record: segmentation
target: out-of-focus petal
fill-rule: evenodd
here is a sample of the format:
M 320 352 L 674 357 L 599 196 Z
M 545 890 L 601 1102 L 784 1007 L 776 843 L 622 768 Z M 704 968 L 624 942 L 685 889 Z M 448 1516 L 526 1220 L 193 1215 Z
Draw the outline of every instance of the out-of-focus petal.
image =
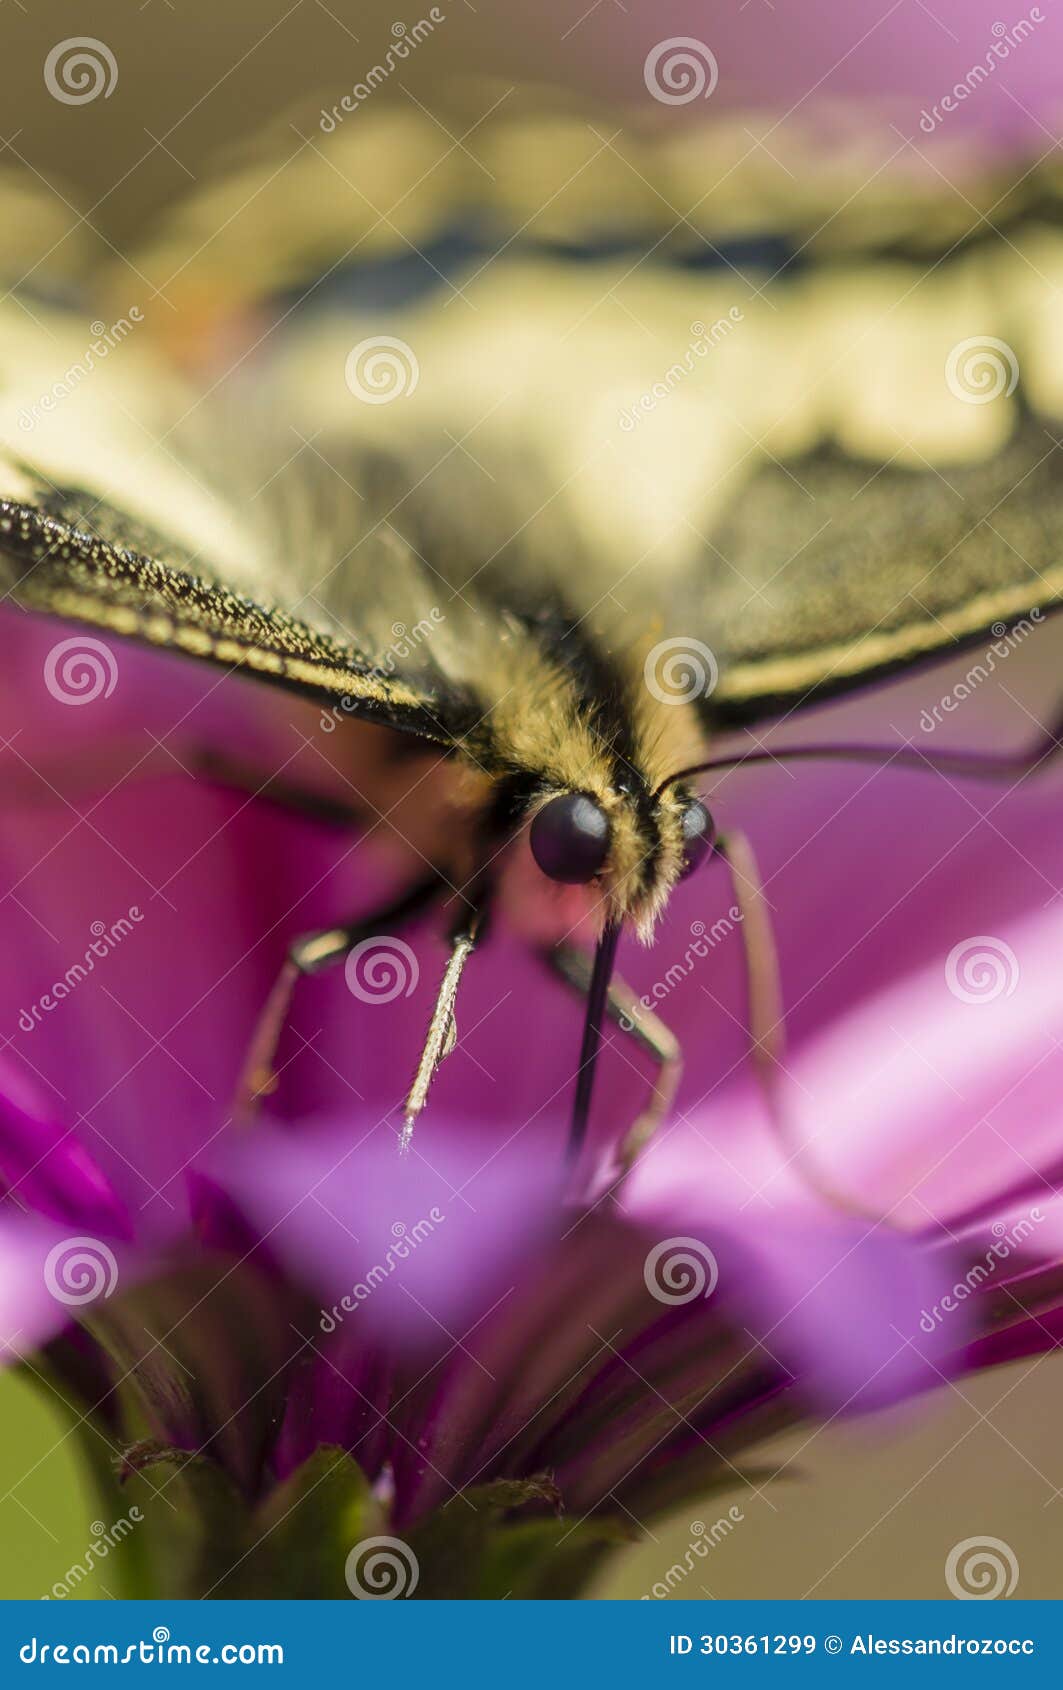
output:
M 496 1149 L 490 1150 L 444 1119 L 403 1157 L 393 1128 L 351 1118 L 294 1135 L 264 1126 L 218 1158 L 213 1177 L 252 1221 L 271 1252 L 322 1301 L 318 1328 L 323 1337 L 350 1323 L 370 1342 L 384 1339 L 401 1350 L 459 1343 L 467 1325 L 534 1273 L 533 1248 L 546 1236 L 558 1196 L 558 1170 L 540 1157 L 530 1139 L 506 1143 L 507 1129 L 500 1125 Z
M 669 1295 L 669 1265 L 681 1291 L 691 1282 L 686 1261 L 708 1264 L 702 1277 L 723 1320 L 757 1347 L 825 1410 L 867 1408 L 913 1393 L 934 1382 L 939 1363 L 964 1335 L 963 1316 L 950 1339 L 919 1336 L 920 1314 L 951 1281 L 948 1259 L 932 1258 L 916 1235 L 899 1231 L 887 1221 L 843 1210 L 815 1192 L 746 1208 L 748 1225 L 742 1226 L 742 1208 L 713 1185 L 706 1156 L 700 1159 L 706 1175 L 700 1185 L 687 1161 L 685 1180 L 677 1179 L 679 1167 L 662 1146 L 661 1166 L 650 1156 L 632 1183 L 629 1206 L 642 1228 L 658 1236 L 656 1271 L 663 1300 Z
M 113 1187 L 134 1212 L 167 1229 L 182 1201 L 178 1179 L 193 1156 L 225 1128 L 251 1034 L 292 936 L 351 915 L 363 897 L 354 863 L 355 839 L 211 781 L 191 779 L 182 760 L 204 750 L 229 756 L 248 771 L 253 785 L 279 774 L 308 782 L 326 767 L 292 730 L 309 707 L 232 677 L 225 682 L 182 659 L 113 641 L 114 690 L 81 709 L 63 703 L 46 684 L 48 653 L 73 631 L 9 611 L 3 613 L 6 663 L 0 689 L 0 737 L 8 742 L 0 759 L 0 893 L 5 899 L 5 940 L 0 968 L 0 1027 L 11 1063 L 50 1087 Z
M 54 1220 L 126 1237 L 131 1236 L 131 1222 L 127 1211 L 103 1173 L 71 1127 L 62 1125 L 49 1115 L 38 1092 L 6 1062 L 0 1065 L 0 1180 L 18 1203 Z
M 0 1362 L 10 1362 L 40 1346 L 80 1314 L 106 1303 L 123 1279 L 132 1276 L 134 1254 L 118 1240 L 87 1236 L 33 1217 L 9 1214 L 0 1221 Z
M 795 1107 L 817 1157 L 841 1186 L 866 1202 L 877 1200 L 910 1225 L 937 1222 L 948 1226 L 968 1211 L 1017 1191 L 1051 1196 L 1052 1184 L 1038 1172 L 1052 1169 L 1060 1159 L 1063 999 L 1059 960 L 1063 943 L 1063 910 L 1054 904 L 1042 912 L 974 935 L 955 925 L 956 948 L 835 1023 L 802 1056 Z

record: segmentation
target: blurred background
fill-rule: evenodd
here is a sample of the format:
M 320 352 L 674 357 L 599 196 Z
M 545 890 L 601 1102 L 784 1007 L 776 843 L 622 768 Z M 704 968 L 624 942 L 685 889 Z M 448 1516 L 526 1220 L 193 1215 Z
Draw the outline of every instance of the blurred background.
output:
M 119 245 L 140 233 L 141 224 L 216 169 L 220 150 L 241 146 L 264 124 L 314 115 L 341 97 L 385 52 L 397 22 L 411 29 L 430 7 L 399 8 L 389 0 L 236 0 L 222 8 L 200 0 L 152 0 L 137 9 L 60 0 L 24 8 L 11 1 L 3 22 L 7 51 L 18 70 L 6 92 L 3 133 L 38 171 L 74 186 L 78 216 L 95 206 L 91 221 Z M 713 109 L 757 115 L 787 153 L 800 120 L 837 101 L 853 102 L 865 119 L 919 138 L 919 115 L 945 95 L 994 41 L 1031 11 L 1025 4 L 1003 9 L 992 0 L 859 0 L 806 7 L 784 0 L 670 0 L 658 5 L 547 0 L 533 8 L 496 0 L 448 0 L 426 54 L 415 52 L 403 63 L 400 83 L 374 91 L 401 107 L 430 95 L 431 108 L 455 98 L 454 80 L 488 76 L 526 100 L 544 88 L 556 88 L 585 107 L 596 101 L 640 122 L 697 122 L 704 113 L 698 101 L 656 110 L 646 99 L 642 67 L 649 48 L 667 37 L 703 38 L 720 64 Z M 1034 50 L 1012 55 L 1001 74 L 951 114 L 966 139 L 1034 140 L 1059 107 L 1058 20 L 1052 0 L 1044 0 Z M 56 41 L 93 34 L 110 45 L 120 69 L 115 91 L 84 109 L 42 99 L 41 66 Z
M 424 284 L 426 264 L 475 313 L 478 295 L 464 286 L 493 251 L 534 245 L 556 256 L 584 245 L 719 271 L 727 285 L 721 299 L 752 305 L 773 239 L 788 252 L 847 238 L 887 244 L 894 217 L 911 231 L 920 194 L 957 230 L 978 223 L 985 175 L 1056 163 L 1063 26 L 1054 0 L 1002 12 L 996 0 L 861 0 L 803 6 L 787 0 L 720 0 L 716 3 L 459 0 L 401 11 L 394 0 L 147 0 L 140 7 L 8 1 L 0 13 L 6 77 L 0 158 L 14 201 L 0 263 L 23 299 L 73 299 L 86 287 L 141 306 L 159 335 L 188 350 L 239 290 L 277 296 L 351 251 L 388 262 L 372 283 L 391 300 Z M 1019 1597 L 1058 1597 L 1063 1551 L 1063 1463 L 1057 1430 L 1060 1361 L 1053 1356 L 941 1389 L 935 1402 L 882 1421 L 793 1434 L 758 1453 L 756 1491 L 721 1492 L 617 1556 L 597 1596 L 943 1596 L 945 1556 L 959 1537 L 992 1534 L 1010 1543 L 1020 1563 Z M 43 1595 L 93 1539 L 94 1503 L 66 1418 L 50 1404 L 48 1387 L 26 1374 L 0 1376 L 0 1589 L 7 1598 Z M 647 94 L 646 54 L 665 37 L 693 37 L 711 47 L 719 78 L 706 97 L 667 103 Z M 87 34 L 107 43 L 117 72 L 103 96 L 69 105 L 48 95 L 42 70 L 56 42 Z M 329 112 L 431 10 L 434 26 L 363 105 L 347 114 L 331 171 L 316 162 Z M 1038 29 L 949 110 L 940 103 L 1022 18 Z M 688 1576 L 668 1582 L 668 1569 L 706 1532 L 715 1545 Z M 107 1596 L 105 1564 L 76 1594 Z M 470 196 L 493 217 L 470 216 Z

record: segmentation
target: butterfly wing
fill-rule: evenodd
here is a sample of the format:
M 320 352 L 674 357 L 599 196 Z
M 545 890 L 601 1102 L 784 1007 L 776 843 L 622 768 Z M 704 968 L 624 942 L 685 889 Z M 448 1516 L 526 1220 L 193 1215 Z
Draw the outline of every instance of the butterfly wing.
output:
M 1042 418 L 1063 412 L 1053 313 L 1041 276 L 1063 280 L 1063 237 L 1016 226 L 1005 248 L 963 250 L 935 265 L 854 257 L 771 282 L 772 308 L 734 307 L 731 275 L 627 274 L 631 266 L 495 263 L 474 283 L 479 309 L 462 317 L 433 300 L 397 319 L 408 355 L 432 373 L 392 405 L 359 405 L 343 375 L 361 331 L 347 312 L 290 335 L 274 366 L 273 400 L 248 387 L 243 416 L 271 408 L 301 433 L 263 458 L 258 481 L 216 473 L 233 527 L 271 529 L 249 556 L 196 534 L 179 550 L 147 535 L 127 495 L 76 494 L 52 466 L 27 493 L 4 487 L 19 523 L 5 536 L 10 588 L 21 601 L 242 667 L 320 696 L 350 695 L 358 712 L 447 742 L 482 715 L 494 692 L 475 683 L 503 646 L 507 613 L 526 624 L 539 606 L 561 605 L 569 624 L 588 631 L 637 692 L 648 648 L 685 637 L 712 651 L 719 680 L 697 706 L 709 727 L 753 721 L 864 683 L 982 636 L 997 622 L 1056 606 L 1062 594 L 1056 440 Z M 955 355 L 982 329 L 1003 329 L 1006 394 L 957 393 L 948 376 Z M 395 662 L 389 630 L 421 625 L 426 605 L 438 609 L 448 632 Z M 595 311 L 618 289 L 632 305 L 600 326 Z M 151 520 L 170 534 L 172 502 L 151 498 Z M 374 455 L 392 463 L 390 482 L 373 468 Z M 82 423 L 79 453 L 95 433 Z
M 829 445 L 782 464 L 768 463 L 753 476 L 721 517 L 712 535 L 713 553 L 700 587 L 702 618 L 719 665 L 719 684 L 702 706 L 712 723 L 749 722 L 878 680 L 917 662 L 1002 633 L 1014 620 L 1059 608 L 1063 595 L 1063 480 L 1056 438 L 1046 426 L 1027 414 L 1006 446 L 984 462 L 935 469 L 863 462 Z
M 275 606 L 266 607 L 225 585 L 207 569 L 163 561 L 158 552 L 136 547 L 143 531 L 136 519 L 78 489 L 42 489 L 39 499 L 0 499 L 0 577 L 5 592 L 26 609 L 47 613 L 201 659 L 228 670 L 239 670 L 329 704 L 342 700 L 346 712 L 448 744 L 445 700 L 384 672 L 378 661 L 356 643 L 336 639 Z

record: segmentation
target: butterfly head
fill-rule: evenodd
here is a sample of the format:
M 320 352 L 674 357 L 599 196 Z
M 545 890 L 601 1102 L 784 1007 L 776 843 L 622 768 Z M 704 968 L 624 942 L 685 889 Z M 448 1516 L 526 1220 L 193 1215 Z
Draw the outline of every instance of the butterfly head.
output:
M 601 902 L 606 920 L 630 920 L 646 939 L 673 886 L 700 866 L 711 855 L 715 837 L 714 823 L 707 807 L 685 790 L 671 789 L 654 796 L 639 784 L 616 789 L 555 792 L 541 795 L 531 817 L 528 840 L 531 855 L 540 873 L 550 881 L 566 887 L 585 887 Z

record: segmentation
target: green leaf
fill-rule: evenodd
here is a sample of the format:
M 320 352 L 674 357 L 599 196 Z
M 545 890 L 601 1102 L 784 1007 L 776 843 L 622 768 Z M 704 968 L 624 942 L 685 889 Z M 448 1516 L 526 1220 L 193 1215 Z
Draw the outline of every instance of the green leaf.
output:
M 153 1443 L 140 1443 L 126 1451 L 118 1469 L 127 1505 L 135 1501 L 144 1519 L 137 1537 L 140 1579 L 149 1588 L 136 1594 L 184 1598 L 221 1594 L 221 1584 L 249 1552 L 255 1539 L 246 1501 L 229 1476 L 213 1459 L 186 1450 Z
M 632 1529 L 610 1517 L 568 1522 L 562 1511 L 561 1496 L 550 1475 L 543 1474 L 521 1481 L 500 1480 L 458 1494 L 408 1536 L 419 1565 L 418 1597 L 500 1599 L 508 1597 L 575 1596 L 593 1573 L 605 1548 L 632 1539 Z
M 629 1524 L 612 1518 L 567 1519 L 557 1487 L 549 1473 L 518 1480 L 502 1479 L 462 1492 L 413 1529 L 395 1530 L 387 1508 L 356 1461 L 341 1448 L 325 1445 L 255 1507 L 214 1457 L 147 1438 L 127 1447 L 106 1482 L 126 1511 L 135 1502 L 143 1519 L 136 1532 L 135 1585 L 127 1594 L 174 1597 L 349 1599 L 360 1593 L 348 1583 L 348 1558 L 362 1548 L 362 1579 L 371 1556 L 377 1568 L 411 1569 L 396 1592 L 422 1598 L 573 1597 L 581 1593 L 608 1549 L 635 1536 Z M 386 1584 L 359 1594 L 391 1594 L 396 1587 Z
M 344 1573 L 349 1553 L 360 1540 L 387 1532 L 386 1516 L 359 1464 L 348 1454 L 335 1446 L 321 1446 L 288 1480 L 277 1488 L 255 1515 L 256 1548 L 240 1571 L 240 1584 L 250 1588 L 219 1590 L 218 1595 L 262 1594 L 264 1588 L 284 1596 L 302 1598 L 346 1598 L 351 1595 Z

